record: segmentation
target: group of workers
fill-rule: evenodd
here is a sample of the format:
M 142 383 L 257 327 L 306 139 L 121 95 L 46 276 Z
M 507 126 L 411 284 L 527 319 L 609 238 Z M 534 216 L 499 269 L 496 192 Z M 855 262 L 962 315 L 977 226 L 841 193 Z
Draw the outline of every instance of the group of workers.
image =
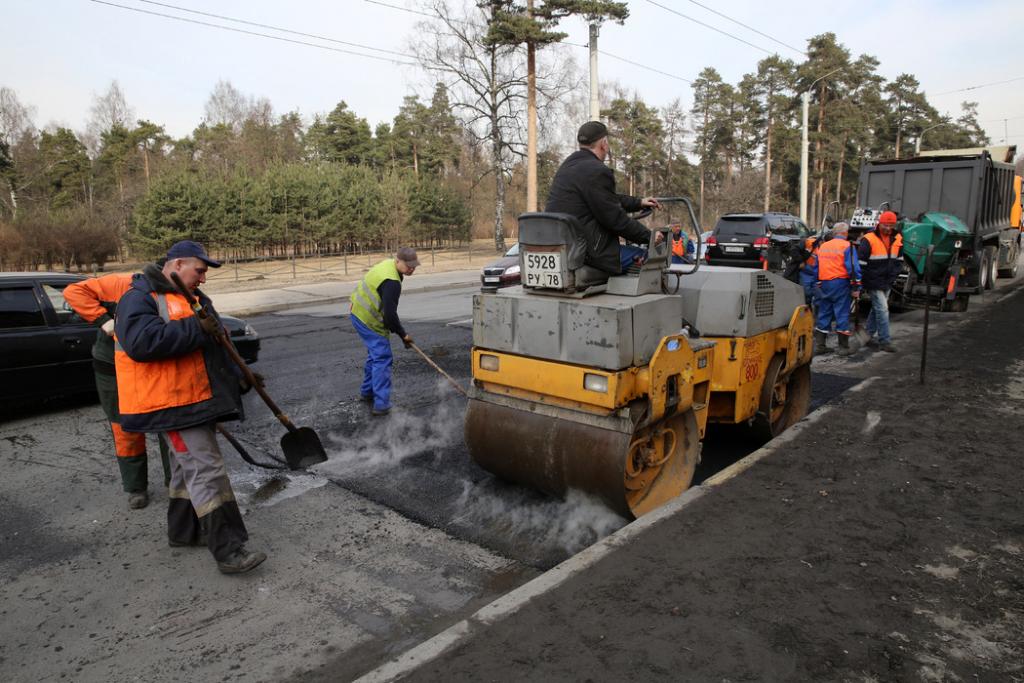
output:
M 171 246 L 164 258 L 133 275 L 113 274 L 67 286 L 64 299 L 81 317 L 99 327 L 93 350 L 94 372 L 101 405 L 111 427 L 123 487 L 134 510 L 149 504 L 146 433 L 157 435 L 168 493 L 167 532 L 170 547 L 206 545 L 223 574 L 247 573 L 265 560 L 266 554 L 245 549 L 248 536 L 216 439 L 217 423 L 243 418 L 242 394 L 252 388 L 223 347 L 231 343 L 209 298 L 199 290 L 209 268 L 221 267 L 200 244 L 186 239 Z M 902 255 L 901 235 L 895 234 L 896 214 L 883 212 L 877 228 L 855 248 L 847 239 L 848 225 L 836 224 L 829 239 L 809 239 L 802 274 L 809 302 L 816 306 L 815 352 L 825 351 L 825 338 L 835 323 L 841 354 L 849 353 L 851 303 L 865 290 L 873 303 L 867 326 L 878 347 L 891 352 L 886 297 L 898 273 Z M 575 215 L 588 237 L 587 264 L 615 275 L 644 260 L 652 232 L 627 213 L 660 206 L 656 199 L 616 194 L 613 170 L 603 163 L 609 152 L 608 130 L 602 122 L 589 121 L 578 130 L 579 149 L 565 160 L 555 174 L 545 211 Z M 350 297 L 350 321 L 367 350 L 360 396 L 375 417 L 391 412 L 391 334 L 396 334 L 408 349 L 414 345 L 396 313 L 403 280 L 420 265 L 415 250 L 405 247 L 370 268 Z M 694 257 L 692 243 L 675 224 L 671 236 L 674 263 Z M 620 245 L 620 237 L 639 246 Z M 665 238 L 655 233 L 656 245 Z
M 838 355 L 845 356 L 851 355 L 851 314 L 856 316 L 858 303 L 863 293 L 870 299 L 870 310 L 865 327 L 868 337 L 867 346 L 889 352 L 897 351 L 891 340 L 888 305 L 889 293 L 902 269 L 902 236 L 895 231 L 898 218 L 893 211 L 883 211 L 873 232 L 866 233 L 856 245 L 849 241 L 849 225 L 844 222 L 836 223 L 828 234 L 807 238 L 805 245 L 805 259 L 800 271 L 800 281 L 804 288 L 806 301 L 815 311 L 815 355 L 830 352 L 826 339 L 834 326 L 838 341 Z
M 111 428 L 122 482 L 131 509 L 145 508 L 149 502 L 146 433 L 157 435 L 168 493 L 167 532 L 170 547 L 207 546 L 222 574 L 238 574 L 250 571 L 267 559 L 265 553 L 246 550 L 248 535 L 216 438 L 217 423 L 244 418 L 241 395 L 252 388 L 224 348 L 231 342 L 209 298 L 199 290 L 209 268 L 221 267 L 197 242 L 186 240 L 172 245 L 164 258 L 134 274 L 112 274 L 71 284 L 64 291 L 65 300 L 81 317 L 99 327 L 92 351 L 95 379 L 103 410 Z M 390 411 L 391 353 L 388 335 L 396 332 L 408 348 L 413 342 L 396 315 L 402 280 L 420 264 L 414 249 L 404 248 L 371 268 L 352 295 L 350 319 L 367 350 L 361 394 L 375 416 L 384 416 Z M 252 373 L 260 384 L 263 376 Z

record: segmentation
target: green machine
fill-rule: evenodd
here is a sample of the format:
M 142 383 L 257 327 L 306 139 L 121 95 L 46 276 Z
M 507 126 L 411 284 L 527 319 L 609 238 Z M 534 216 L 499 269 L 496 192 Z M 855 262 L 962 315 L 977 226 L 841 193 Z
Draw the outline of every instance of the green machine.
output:
M 970 230 L 957 216 L 942 212 L 927 212 L 920 215 L 917 221 L 904 220 L 901 224 L 904 254 L 904 272 L 895 285 L 893 294 L 904 305 L 924 304 L 926 299 L 940 300 L 942 310 L 966 310 L 969 299 L 967 294 L 957 292 L 957 286 L 961 277 L 965 274 L 970 258 L 969 249 L 973 238 Z M 930 245 L 934 247 L 929 264 L 928 250 Z

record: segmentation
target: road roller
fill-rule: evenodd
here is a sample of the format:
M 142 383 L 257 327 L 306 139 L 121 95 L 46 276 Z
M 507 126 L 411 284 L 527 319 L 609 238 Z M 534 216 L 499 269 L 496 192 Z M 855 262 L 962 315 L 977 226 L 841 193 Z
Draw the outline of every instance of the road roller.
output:
M 656 232 L 668 237 L 668 227 L 653 230 L 646 261 L 615 277 L 585 264 L 588 239 L 573 216 L 551 213 L 527 213 L 519 217 L 521 286 L 474 294 L 472 376 L 465 422 L 466 443 L 473 461 L 500 478 L 562 497 L 572 488 L 596 496 L 625 517 L 638 517 L 671 500 L 691 485 L 708 421 L 749 424 L 766 435 L 774 435 L 805 414 L 809 395 L 809 373 L 800 374 L 810 361 L 812 322 L 800 287 L 766 271 L 669 266 L 669 239 L 657 244 Z M 684 198 L 659 199 L 660 203 L 683 202 L 695 227 L 691 204 Z

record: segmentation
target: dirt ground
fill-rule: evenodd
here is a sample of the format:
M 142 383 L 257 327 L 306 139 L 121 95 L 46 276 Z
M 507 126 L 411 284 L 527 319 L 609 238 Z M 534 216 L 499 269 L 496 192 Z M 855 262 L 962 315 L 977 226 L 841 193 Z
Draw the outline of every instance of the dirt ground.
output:
M 741 476 L 711 491 L 594 566 L 477 636 L 414 672 L 407 680 L 505 680 L 646 681 L 651 680 L 1024 681 L 1024 524 L 1021 432 L 1024 425 L 1024 294 L 1017 292 L 932 340 L 926 385 L 918 384 L 919 348 L 906 347 L 879 367 L 878 377 L 861 391 L 851 392 L 810 428 Z

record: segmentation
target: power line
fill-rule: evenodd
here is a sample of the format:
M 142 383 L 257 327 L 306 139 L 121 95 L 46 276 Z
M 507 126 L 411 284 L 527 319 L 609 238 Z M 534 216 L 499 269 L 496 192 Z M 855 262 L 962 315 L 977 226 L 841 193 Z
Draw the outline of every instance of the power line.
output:
M 933 94 L 932 97 L 934 97 L 956 93 L 969 91 L 987 87 L 1020 81 L 1024 80 L 1024 76 L 1010 79 L 971 86 L 959 89 L 941 92 Z
M 802 55 L 807 56 L 807 53 L 800 49 L 790 45 L 758 30 L 726 15 L 695 0 L 688 0 L 689 2 L 740 26 L 760 35 Z
M 386 57 L 358 52 L 341 48 L 337 48 L 299 40 L 241 29 L 203 21 L 127 6 L 103 0 L 88 0 L 91 2 L 131 11 L 193 24 L 216 28 L 223 30 L 290 43 L 356 56 L 379 60 L 399 65 L 410 66 L 417 66 L 412 62 L 405 62 Z
M 315 34 L 306 33 L 274 26 L 187 8 L 151 0 L 135 0 L 138 2 L 214 18 L 276 31 L 350 46 L 415 59 L 414 55 L 386 49 L 336 39 Z
M 774 53 L 732 34 L 706 23 L 684 14 L 652 0 L 647 0 L 648 3 L 656 6 L 664 10 L 693 22 L 710 29 L 763 52 L 770 55 Z

